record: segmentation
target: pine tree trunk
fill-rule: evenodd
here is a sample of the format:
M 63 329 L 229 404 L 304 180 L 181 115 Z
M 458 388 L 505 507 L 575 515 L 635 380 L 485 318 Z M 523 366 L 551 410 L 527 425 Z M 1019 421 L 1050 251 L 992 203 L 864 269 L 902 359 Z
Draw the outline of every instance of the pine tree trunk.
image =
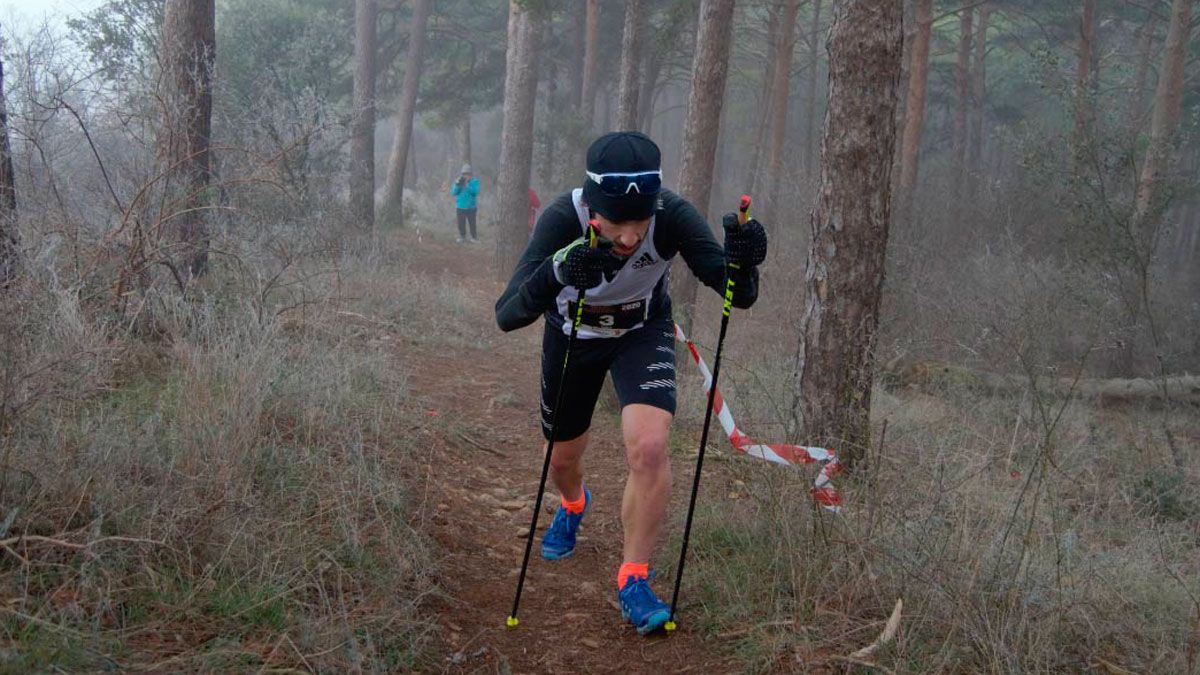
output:
M 555 167 L 557 136 L 550 128 L 549 120 L 564 109 L 558 89 L 557 70 L 557 59 L 546 59 L 538 71 L 538 93 L 535 102 L 535 118 L 541 121 L 541 132 L 534 131 L 538 138 L 535 144 L 533 161 L 538 179 L 534 182 L 538 192 L 555 183 L 558 173 Z M 552 45 L 552 21 L 542 21 L 541 45 Z
M 178 279 L 182 283 L 205 272 L 207 268 L 209 237 L 206 221 L 210 178 L 210 144 L 212 97 L 212 69 L 215 59 L 215 0 L 167 0 L 163 11 L 162 46 L 165 87 L 163 124 L 158 141 L 159 154 L 165 164 L 168 188 L 181 195 L 170 218 L 175 224 L 182 257 L 171 262 Z
M 1174 0 L 1164 56 L 1152 112 L 1149 144 L 1143 164 L 1136 199 L 1134 218 L 1135 228 L 1143 235 L 1151 229 L 1162 208 L 1162 196 L 1161 183 L 1168 169 L 1172 140 L 1180 121 L 1184 79 L 1184 69 L 1191 29 L 1192 0 Z
M 776 61 L 773 69 L 771 107 L 771 138 L 769 147 L 768 166 L 769 187 L 767 203 L 767 223 L 776 227 L 780 220 L 780 197 L 783 168 L 783 157 L 785 148 L 791 65 L 795 43 L 796 23 L 798 8 L 797 0 L 785 0 L 781 19 L 779 47 L 776 52 Z
M 354 79 L 353 86 L 354 116 L 351 127 L 350 208 L 351 216 L 360 227 L 369 229 L 374 227 L 374 193 L 375 171 L 374 141 L 375 123 L 375 67 L 377 20 L 377 0 L 356 0 L 355 9 Z
M 537 61 L 540 14 L 521 0 L 509 0 L 508 39 L 506 53 L 506 71 L 500 157 L 501 170 L 497 186 L 497 206 L 496 221 L 499 225 L 496 248 L 496 271 L 499 280 L 506 281 L 516 266 L 528 238 L 528 195 L 533 145 L 534 110 L 537 80 Z
M 3 63 L 0 59 L 0 285 L 7 285 L 16 276 L 17 260 L 17 234 L 18 216 L 14 169 L 8 130 L 7 104 L 4 94 L 4 78 Z
M 621 70 L 619 85 L 617 119 L 616 130 L 638 130 L 638 119 L 639 72 L 641 64 L 641 44 L 642 4 L 641 0 L 625 0 L 626 4 L 622 43 Z
M 409 36 L 404 75 L 396 118 L 396 133 L 391 152 L 381 211 L 388 222 L 403 226 L 403 215 L 402 204 L 407 160 L 411 145 L 413 124 L 423 62 L 428 18 L 431 10 L 432 0 L 415 0 Z
M 758 100 L 758 117 L 753 145 L 749 161 L 746 188 L 751 194 L 757 194 L 762 174 L 764 173 L 763 158 L 771 121 L 771 87 L 774 81 L 774 69 L 776 65 L 776 53 L 778 49 L 781 6 L 781 0 L 774 0 L 768 5 L 765 71 Z
M 817 141 L 816 136 L 817 95 L 818 91 L 817 84 L 819 76 L 819 58 L 820 54 L 819 43 L 819 29 L 822 1 L 814 0 L 814 6 L 812 22 L 810 29 L 810 65 L 808 82 L 805 145 L 805 155 L 804 159 L 805 175 L 809 177 L 813 177 Z
M 734 0 L 702 0 L 693 63 L 692 85 L 684 125 L 679 190 L 681 195 L 690 202 L 707 218 L 721 112 L 724 97 L 732 30 Z M 681 265 L 672 276 L 671 291 L 677 318 L 686 330 L 690 329 L 692 307 L 696 299 L 697 279 Z
M 580 102 L 582 98 L 585 65 L 586 12 L 572 11 L 574 20 L 570 27 L 569 36 L 569 43 L 572 47 L 571 52 L 571 64 L 568 70 L 568 82 L 570 94 L 569 105 L 577 112 L 581 111 Z M 577 7 L 572 5 L 573 10 Z
M 594 120 L 594 116 L 596 89 L 596 75 L 598 39 L 599 0 L 586 0 L 584 55 L 581 95 L 579 109 L 586 128 L 590 130 Z
M 1145 298 L 1150 272 L 1148 263 L 1159 229 L 1166 200 L 1162 184 L 1171 164 L 1171 145 L 1180 120 L 1184 80 L 1184 70 L 1191 28 L 1192 0 L 1174 0 L 1165 49 L 1151 117 L 1150 136 L 1138 183 L 1131 226 L 1138 269 L 1122 290 L 1126 299 L 1129 324 L 1124 329 L 1113 372 L 1124 375 L 1132 374 L 1135 366 L 1134 341 L 1145 310 Z M 1177 466 L 1183 461 L 1175 454 Z
M 805 443 L 835 448 L 851 470 L 870 445 L 869 419 L 873 369 L 872 356 L 878 324 L 890 215 L 891 172 L 896 130 L 894 121 L 902 52 L 902 8 L 892 0 L 850 0 L 835 4 L 830 40 L 828 111 L 823 133 L 820 193 L 812 215 L 812 238 L 806 276 L 806 302 L 797 367 Z
M 932 20 L 932 0 L 916 0 L 916 27 L 911 56 L 910 74 L 906 105 L 905 122 L 902 142 L 899 189 L 900 193 L 898 222 L 910 224 L 919 170 L 919 158 L 925 113 Z
M 1139 32 L 1138 63 L 1135 78 L 1134 92 L 1129 111 L 1129 127 L 1136 132 L 1142 124 L 1145 111 L 1146 90 L 1149 77 L 1152 47 L 1156 24 L 1155 17 L 1152 13 L 1148 15 Z
M 968 114 L 970 103 L 970 63 L 972 39 L 973 6 L 969 6 L 960 11 L 960 32 L 958 45 L 956 69 L 956 108 L 953 133 L 953 148 L 955 168 L 955 196 L 961 196 L 963 187 L 962 178 L 967 169 L 966 156 L 968 126 Z
M 643 41 L 643 51 L 648 53 L 648 61 L 639 96 L 639 129 L 645 130 L 649 134 L 657 101 L 664 88 L 659 86 L 659 81 L 666 59 L 685 30 L 691 27 L 698 7 L 689 3 L 682 6 L 682 11 L 675 9 L 668 14 L 665 26 L 657 33 L 651 35 L 649 41 Z M 662 138 L 658 137 L 661 145 Z
M 902 4 L 903 38 L 902 61 L 900 80 L 898 91 L 898 102 L 902 104 L 907 101 L 907 94 L 911 78 L 913 44 L 916 37 L 915 25 L 916 0 L 901 0 Z M 901 174 L 900 166 L 904 138 L 905 118 L 907 111 L 906 105 L 898 105 L 896 123 L 897 130 L 896 143 L 898 151 L 893 159 L 893 177 L 898 181 Z M 899 195 L 898 187 L 893 186 L 893 195 Z
M 655 50 L 648 58 L 644 75 L 641 79 L 641 87 L 638 98 L 638 119 L 636 129 L 648 132 L 654 113 L 654 104 L 657 91 L 658 79 L 662 65 L 662 58 L 659 50 Z
M 972 76 L 972 88 L 968 156 L 968 175 L 969 197 L 972 204 L 978 199 L 982 170 L 982 160 L 984 144 L 984 124 L 986 96 L 986 68 L 987 34 L 992 7 L 987 2 L 980 6 L 975 39 L 975 55 Z
M 1074 94 L 1075 102 L 1075 130 L 1077 143 L 1089 137 L 1092 115 L 1092 102 L 1090 98 L 1092 59 L 1094 53 L 1096 0 L 1083 0 L 1078 53 L 1078 62 Z

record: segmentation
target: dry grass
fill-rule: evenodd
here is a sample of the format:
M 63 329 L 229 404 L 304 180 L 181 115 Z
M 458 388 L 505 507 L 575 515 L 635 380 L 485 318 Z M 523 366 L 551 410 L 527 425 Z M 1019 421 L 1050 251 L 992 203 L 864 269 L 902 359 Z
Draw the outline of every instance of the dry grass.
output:
M 873 415 L 875 442 L 860 475 L 838 479 L 848 506 L 838 517 L 814 509 L 807 494 L 814 472 L 809 466 L 792 470 L 751 460 L 722 461 L 730 479 L 706 478 L 682 596 L 692 621 L 734 642 L 752 672 L 863 669 L 847 657 L 879 636 L 898 598 L 904 599 L 904 615 L 897 638 L 870 657 L 882 672 L 1194 672 L 1200 660 L 1200 478 L 1200 425 L 1193 410 L 1104 409 L 1076 399 L 1057 399 L 1034 387 L 1021 397 L 1005 398 L 950 385 L 933 392 L 875 389 Z M 970 264 L 989 267 L 988 283 L 960 283 L 940 308 L 913 308 L 930 322 L 905 345 L 920 357 L 951 354 L 973 366 L 1040 377 L 1070 375 L 1087 363 L 1096 322 L 1070 321 L 1087 313 L 1075 284 L 1087 281 L 1047 267 L 983 257 Z M 775 294 L 731 325 L 721 383 L 743 431 L 763 441 L 804 440 L 790 435 L 795 346 L 763 337 L 793 332 L 778 325 L 775 316 L 796 316 L 789 298 Z M 690 366 L 681 375 L 679 432 L 698 435 L 704 405 L 698 378 Z M 917 282 L 892 295 L 893 313 L 906 316 Z M 702 343 L 716 334 L 712 305 L 695 331 Z M 1170 443 L 1181 449 L 1187 469 L 1174 469 Z M 727 442 L 716 440 L 710 451 L 727 455 Z M 894 345 L 895 332 L 884 332 L 883 344 Z
M 411 430 L 422 422 L 408 410 L 402 357 L 382 336 L 392 330 L 346 320 L 347 313 L 413 322 L 404 305 L 426 281 L 407 273 L 404 256 L 392 242 L 314 227 L 326 213 L 311 218 L 246 228 L 238 237 L 226 232 L 214 243 L 214 271 L 203 287 L 183 301 L 154 296 L 134 322 L 115 322 L 110 303 L 82 298 L 51 258 L 3 301 L 5 426 L 0 529 L 0 668 L 7 670 L 235 670 L 271 668 L 396 671 L 424 664 L 430 637 L 419 608 L 436 588 L 428 577 L 430 553 L 415 524 Z M 24 240 L 39 242 L 37 230 Z

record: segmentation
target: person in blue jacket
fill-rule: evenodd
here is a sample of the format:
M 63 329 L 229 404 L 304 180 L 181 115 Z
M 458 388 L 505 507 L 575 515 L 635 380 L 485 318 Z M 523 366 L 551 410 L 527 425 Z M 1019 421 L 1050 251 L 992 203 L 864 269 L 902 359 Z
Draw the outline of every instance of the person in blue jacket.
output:
M 470 164 L 463 164 L 459 176 L 451 188 L 451 193 L 456 199 L 456 209 L 458 233 L 456 241 L 461 244 L 467 236 L 466 225 L 470 224 L 470 242 L 478 242 L 476 226 L 477 210 L 477 197 L 479 193 L 479 180 L 473 176 Z

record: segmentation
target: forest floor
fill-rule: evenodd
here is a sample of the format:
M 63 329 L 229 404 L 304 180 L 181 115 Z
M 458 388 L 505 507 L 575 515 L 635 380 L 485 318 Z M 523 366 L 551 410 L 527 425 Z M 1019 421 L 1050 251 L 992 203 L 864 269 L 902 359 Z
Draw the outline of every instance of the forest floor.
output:
M 681 601 L 679 629 L 669 636 L 661 632 L 642 638 L 623 620 L 616 603 L 615 574 L 621 560 L 620 502 L 626 470 L 617 415 L 597 409 L 591 444 L 585 459 L 585 480 L 593 494 L 593 505 L 581 529 L 576 555 L 560 562 L 541 560 L 536 539 L 521 600 L 519 628 L 507 629 L 504 622 L 510 612 L 543 459 L 537 414 L 541 324 L 507 335 L 495 328 L 492 305 L 501 292 L 488 243 L 458 245 L 443 239 L 402 234 L 420 251 L 412 257 L 415 272 L 462 286 L 464 307 L 457 308 L 460 333 L 472 337 L 451 348 L 436 341 L 405 346 L 411 388 L 429 420 L 421 446 L 428 451 L 422 510 L 430 533 L 443 549 L 437 576 L 444 594 L 433 604 L 445 651 L 441 667 L 448 672 L 681 672 L 714 673 L 741 671 L 736 659 L 714 639 L 688 627 L 686 597 Z M 676 461 L 672 508 L 685 508 L 692 464 Z M 557 492 L 548 487 L 537 529 L 544 531 L 557 505 Z M 659 578 L 655 590 L 669 602 L 672 579 Z M 721 480 L 719 473 L 706 473 L 705 480 Z

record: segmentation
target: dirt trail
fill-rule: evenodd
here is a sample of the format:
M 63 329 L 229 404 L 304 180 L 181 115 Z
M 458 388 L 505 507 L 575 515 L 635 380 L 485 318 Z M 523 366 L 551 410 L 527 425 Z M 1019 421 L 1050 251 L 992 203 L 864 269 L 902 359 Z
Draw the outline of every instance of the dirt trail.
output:
M 405 347 L 411 386 L 429 420 L 425 447 L 431 452 L 425 501 L 430 532 L 446 552 L 440 564 L 439 581 L 450 598 L 435 605 L 446 651 L 441 667 L 445 672 L 582 673 L 694 672 L 719 673 L 739 670 L 737 663 L 687 627 L 684 607 L 678 632 L 641 638 L 622 621 L 615 602 L 615 573 L 620 561 L 622 531 L 619 516 L 625 469 L 617 417 L 597 411 L 584 476 L 594 503 L 583 526 L 575 556 L 552 563 L 540 559 L 536 540 L 519 610 L 520 627 L 505 629 L 525 542 L 521 535 L 529 522 L 542 463 L 537 415 L 541 324 L 507 335 L 495 329 L 492 306 L 503 287 L 494 278 L 491 243 L 456 245 L 441 239 L 407 237 L 419 253 L 413 256 L 415 271 L 460 284 L 466 291 L 465 346 L 428 343 Z M 676 462 L 674 505 L 685 504 L 692 466 Z M 550 488 L 538 530 L 548 525 L 558 498 Z M 660 596 L 669 599 L 671 579 L 656 581 Z

